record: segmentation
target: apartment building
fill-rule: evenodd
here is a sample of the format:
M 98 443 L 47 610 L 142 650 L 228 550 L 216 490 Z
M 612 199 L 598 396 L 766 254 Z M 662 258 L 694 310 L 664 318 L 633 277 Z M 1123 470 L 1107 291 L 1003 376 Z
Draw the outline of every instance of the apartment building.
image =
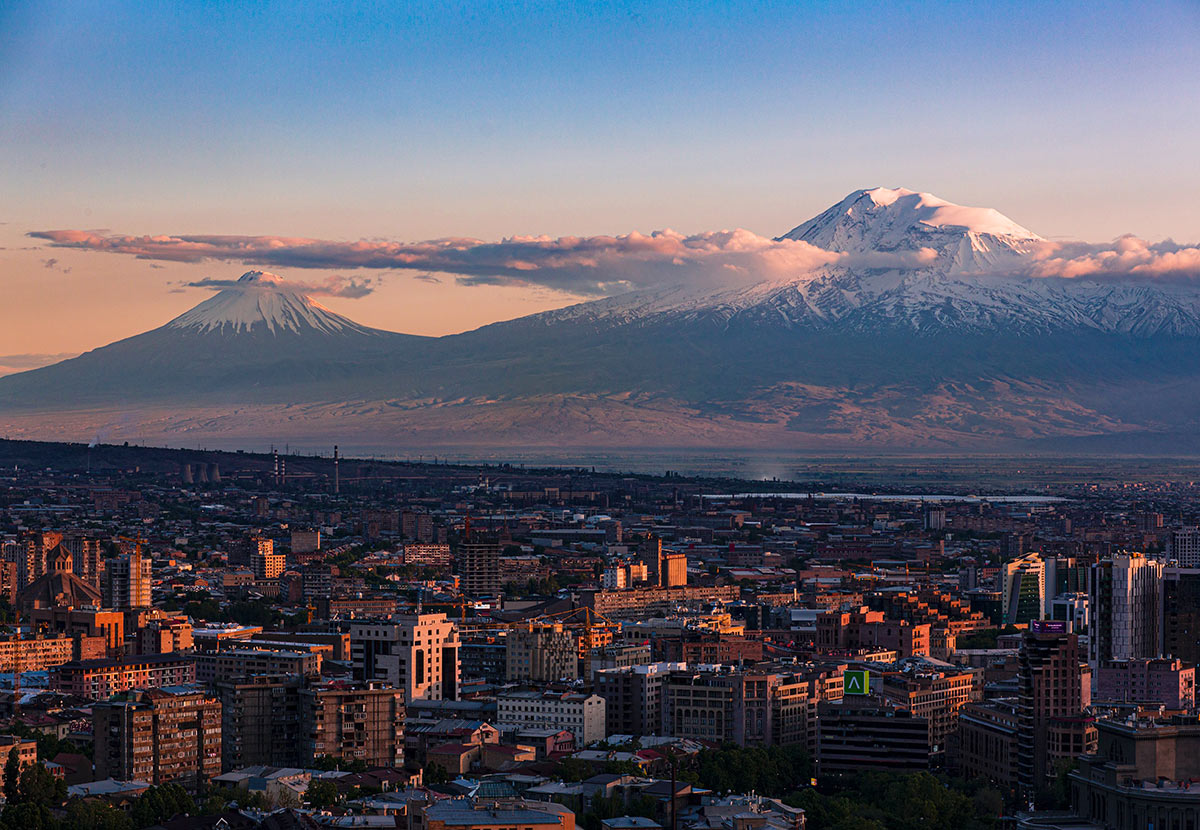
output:
M 437 613 L 394 618 L 388 621 L 373 621 L 354 624 L 350 630 L 350 647 L 355 676 L 362 680 L 383 680 L 403 691 L 405 701 L 420 699 L 457 700 L 461 670 L 460 652 L 461 646 L 456 625 L 443 614 Z
M 373 681 L 365 684 L 350 684 L 338 682 L 309 684 L 300 690 L 300 743 L 302 757 L 306 759 L 331 758 L 362 761 L 369 766 L 403 766 L 405 705 L 403 692 L 383 682 Z
M 525 623 L 508 628 L 505 642 L 506 660 L 506 676 L 509 681 L 543 683 L 577 679 L 579 675 L 579 644 L 575 633 L 559 624 L 547 624 Z
M 686 664 L 677 662 L 660 662 L 596 670 L 594 677 L 595 692 L 605 700 L 606 731 L 609 735 L 624 734 L 639 736 L 661 734 L 662 726 L 663 684 L 671 672 L 686 671 Z
M 119 698 L 93 705 L 94 757 L 96 779 L 142 780 L 157 786 L 172 782 L 178 783 L 194 792 L 202 788 L 205 782 L 221 772 L 222 730 L 220 701 L 196 689 L 151 689 L 133 691 Z
M 195 655 L 195 673 L 197 682 L 210 683 L 219 680 L 228 680 L 255 675 L 285 675 L 312 676 L 320 673 L 323 658 L 319 651 L 282 650 L 242 647 L 230 649 L 200 652 Z
M 196 682 L 196 664 L 192 656 L 170 653 L 155 655 L 142 655 L 125 658 L 104 658 L 66 662 L 51 669 L 50 684 L 54 690 L 95 700 L 105 700 L 114 695 L 132 690 L 158 689 L 163 687 L 188 685 Z

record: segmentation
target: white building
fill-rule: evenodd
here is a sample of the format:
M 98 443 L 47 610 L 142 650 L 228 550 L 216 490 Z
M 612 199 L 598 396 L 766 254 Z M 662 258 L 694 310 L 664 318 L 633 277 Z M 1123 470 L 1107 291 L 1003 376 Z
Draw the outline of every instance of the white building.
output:
M 456 626 L 442 613 L 397 618 L 387 621 L 355 623 L 350 630 L 351 657 L 356 677 L 365 680 L 383 680 L 404 691 L 406 701 L 417 699 L 450 700 L 457 699 L 460 671 L 459 640 Z
M 1089 659 L 1093 672 L 1112 661 L 1126 661 L 1158 656 L 1160 641 L 1160 598 L 1163 564 L 1140 553 L 1116 554 L 1091 566 L 1089 585 Z
M 605 700 L 598 695 L 573 692 L 527 691 L 501 693 L 497 698 L 497 727 L 503 729 L 507 727 L 530 728 L 548 728 L 571 731 L 580 746 L 603 740 L 606 736 L 606 715 Z
M 1200 528 L 1194 527 L 1187 527 L 1173 530 L 1168 537 L 1166 551 L 1166 557 L 1168 561 L 1174 561 L 1181 567 L 1200 567 Z

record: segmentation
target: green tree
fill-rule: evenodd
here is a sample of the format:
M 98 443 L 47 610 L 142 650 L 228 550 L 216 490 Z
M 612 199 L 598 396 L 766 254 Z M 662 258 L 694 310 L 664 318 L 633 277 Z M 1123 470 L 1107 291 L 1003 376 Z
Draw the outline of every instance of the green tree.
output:
M 47 805 L 28 802 L 29 803 L 7 804 L 0 816 L 0 827 L 4 830 L 58 830 L 58 825 Z
M 67 788 L 64 780 L 57 778 L 49 772 L 42 763 L 27 765 L 20 774 L 15 803 L 20 804 L 32 804 L 48 807 L 58 807 L 66 800 Z
M 131 811 L 131 818 L 135 826 L 141 828 L 160 823 L 178 815 L 192 815 L 198 812 L 196 804 L 189 794 L 178 784 L 170 783 L 164 785 L 150 788 L 135 802 Z
M 68 806 L 65 826 L 75 830 L 134 830 L 134 825 L 129 815 L 107 803 L 85 801 L 81 799 L 74 799 Z
M 14 747 L 10 752 L 5 765 L 4 776 L 4 792 L 6 803 L 12 804 L 17 802 L 17 797 L 20 774 L 20 767 L 18 750 Z
M 572 757 L 567 757 L 558 763 L 555 772 L 560 779 L 567 782 L 574 782 L 581 781 L 592 776 L 595 772 L 594 768 L 586 762 Z
M 305 792 L 305 800 L 311 807 L 318 808 L 328 806 L 338 802 L 340 795 L 337 787 L 333 782 L 321 779 L 312 779 Z
M 445 767 L 440 764 L 432 763 L 425 768 L 423 774 L 423 780 L 426 785 L 433 785 L 444 784 L 452 779 Z

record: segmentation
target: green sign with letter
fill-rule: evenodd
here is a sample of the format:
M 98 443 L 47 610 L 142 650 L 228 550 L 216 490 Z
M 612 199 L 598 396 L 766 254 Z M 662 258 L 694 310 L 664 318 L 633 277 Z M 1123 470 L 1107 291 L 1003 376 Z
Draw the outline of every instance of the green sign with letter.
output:
M 869 672 L 865 670 L 849 670 L 844 672 L 844 694 L 866 695 L 869 691 Z

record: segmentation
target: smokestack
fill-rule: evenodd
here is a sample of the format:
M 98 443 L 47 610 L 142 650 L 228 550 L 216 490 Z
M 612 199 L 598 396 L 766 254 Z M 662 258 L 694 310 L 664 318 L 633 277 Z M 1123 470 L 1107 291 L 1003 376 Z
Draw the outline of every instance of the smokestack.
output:
M 221 483 L 221 477 L 218 463 L 214 463 L 209 464 L 208 473 L 210 482 L 217 483 Z
M 339 449 L 337 445 L 335 445 L 333 455 L 334 488 L 334 494 L 337 495 L 340 491 L 339 466 Z
M 207 465 L 203 463 L 199 463 L 195 465 L 196 467 L 196 471 L 197 481 L 200 483 L 208 483 L 209 480 L 207 470 Z
M 190 485 L 194 483 L 194 479 L 192 469 L 192 465 L 184 463 L 181 468 L 181 472 L 182 482 L 186 485 Z

